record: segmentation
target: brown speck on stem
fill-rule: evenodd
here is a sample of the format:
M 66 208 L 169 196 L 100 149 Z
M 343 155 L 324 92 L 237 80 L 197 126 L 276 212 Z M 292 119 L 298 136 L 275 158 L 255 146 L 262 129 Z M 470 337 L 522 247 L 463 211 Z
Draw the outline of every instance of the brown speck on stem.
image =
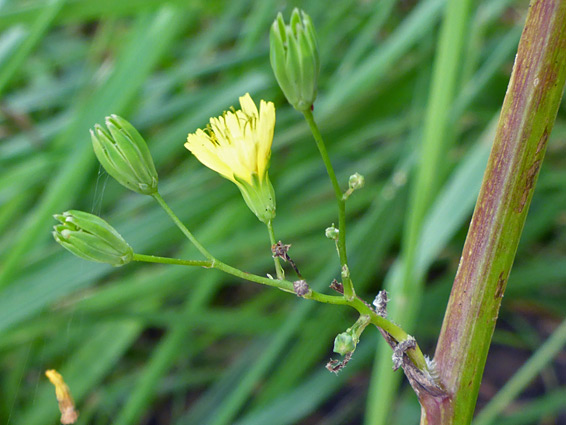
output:
M 290 244 L 284 244 L 280 241 L 279 241 L 271 247 L 273 258 L 280 258 L 284 261 L 289 263 L 299 278 L 302 279 L 302 276 L 298 268 L 295 263 L 288 254 L 288 252 L 291 246 Z

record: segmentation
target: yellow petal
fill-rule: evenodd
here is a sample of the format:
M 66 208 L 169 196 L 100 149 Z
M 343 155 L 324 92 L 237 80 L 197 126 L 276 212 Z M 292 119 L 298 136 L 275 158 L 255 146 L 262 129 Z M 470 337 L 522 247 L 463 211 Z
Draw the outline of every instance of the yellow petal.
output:
M 211 117 L 209 123 L 209 133 L 199 130 L 193 134 L 189 134 L 185 145 L 197 158 L 201 163 L 222 175 L 222 176 L 235 182 L 237 180 L 253 184 L 255 174 L 262 180 L 266 174 L 269 163 L 275 120 L 275 109 L 272 102 L 261 101 L 259 112 L 250 95 L 247 93 L 239 98 L 241 110 L 229 111 L 218 117 Z
M 231 168 L 218 157 L 216 148 L 214 142 L 211 141 L 208 135 L 199 129 L 195 134 L 189 134 L 185 146 L 200 162 L 209 168 L 217 172 L 226 178 L 233 180 L 233 174 Z
M 260 104 L 260 113 L 258 122 L 259 124 L 257 131 L 257 138 L 260 140 L 259 147 L 257 154 L 258 160 L 258 175 L 261 179 L 265 174 L 269 165 L 269 161 L 271 153 L 271 147 L 273 138 L 275 123 L 275 108 L 273 102 L 266 102 L 262 100 Z
M 246 95 L 240 97 L 239 99 L 242 111 L 247 115 L 250 116 L 258 116 L 258 110 L 249 93 L 244 94 Z

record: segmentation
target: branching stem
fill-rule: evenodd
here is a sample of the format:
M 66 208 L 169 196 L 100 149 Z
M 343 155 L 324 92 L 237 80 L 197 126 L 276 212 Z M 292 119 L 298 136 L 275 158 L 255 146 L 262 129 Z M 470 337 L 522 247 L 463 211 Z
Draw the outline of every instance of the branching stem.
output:
M 224 263 L 216 258 L 204 248 L 175 214 L 158 193 L 153 196 L 182 232 L 197 248 L 207 259 L 207 261 L 191 260 L 185 260 L 138 254 L 134 254 L 134 261 L 206 267 L 220 270 L 228 274 L 253 282 L 277 288 L 286 292 L 294 293 L 293 283 L 284 279 L 272 279 L 245 272 Z M 368 304 L 354 296 L 351 300 L 344 296 L 328 295 L 311 290 L 304 298 L 323 303 L 348 306 L 357 310 L 359 314 L 369 316 L 371 323 L 391 336 L 395 341 L 400 342 L 406 340 L 409 336 L 402 328 L 377 314 Z M 427 370 L 426 362 L 423 354 L 417 344 L 415 349 L 408 350 L 407 355 L 419 370 Z

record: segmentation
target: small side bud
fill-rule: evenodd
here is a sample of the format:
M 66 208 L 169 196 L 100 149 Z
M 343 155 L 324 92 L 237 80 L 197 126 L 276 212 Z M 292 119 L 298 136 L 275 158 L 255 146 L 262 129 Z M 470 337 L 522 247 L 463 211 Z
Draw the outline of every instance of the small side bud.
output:
M 337 335 L 334 341 L 334 352 L 339 354 L 344 357 L 342 361 L 331 359 L 326 366 L 328 370 L 334 373 L 337 373 L 345 367 L 352 357 L 358 343 L 361 335 L 371 320 L 370 316 L 366 315 L 361 315 L 353 325 L 344 332 Z
M 90 132 L 94 151 L 100 163 L 108 173 L 121 184 L 129 189 L 142 194 L 152 195 L 157 192 L 158 176 L 149 150 L 145 141 L 136 129 L 126 120 L 116 115 L 106 117 L 106 129 L 97 124 Z
M 316 34 L 310 17 L 303 11 L 296 8 L 292 12 L 290 23 L 286 24 L 280 12 L 272 25 L 270 36 L 270 62 L 278 83 L 290 104 L 299 111 L 304 112 L 311 108 L 317 96 L 317 89 L 320 66 Z
M 349 177 L 349 188 L 353 190 L 357 190 L 363 188 L 363 187 L 365 183 L 365 178 L 360 174 L 356 172 L 357 173 L 355 173 Z
M 344 193 L 343 198 L 343 200 L 347 200 L 354 191 L 363 188 L 365 183 L 365 178 L 360 174 L 356 172 L 357 173 L 355 173 L 349 177 L 349 186 L 348 190 Z
M 334 226 L 334 224 L 331 226 L 326 228 L 325 231 L 325 235 L 327 238 L 335 241 L 338 240 L 339 236 L 339 229 Z
M 99 217 L 85 212 L 75 210 L 71 210 L 54 216 L 61 224 L 55 225 L 53 233 L 54 238 L 59 244 L 72 253 L 86 260 L 110 264 L 114 266 L 121 266 L 130 262 L 133 258 L 133 250 L 116 230 L 105 221 Z
M 357 343 L 354 337 L 351 332 L 346 331 L 337 335 L 334 341 L 334 352 L 343 356 L 354 351 L 356 348 Z

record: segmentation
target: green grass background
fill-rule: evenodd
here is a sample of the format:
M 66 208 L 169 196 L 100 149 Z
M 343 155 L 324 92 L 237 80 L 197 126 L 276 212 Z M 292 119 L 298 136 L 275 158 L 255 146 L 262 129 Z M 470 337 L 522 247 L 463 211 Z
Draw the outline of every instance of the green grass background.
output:
M 323 369 L 331 355 L 333 338 L 356 320 L 352 312 L 337 306 L 320 305 L 209 270 L 135 263 L 118 269 L 77 259 L 51 240 L 52 214 L 73 208 L 99 214 L 117 228 L 137 252 L 191 259 L 201 258 L 151 199 L 128 191 L 106 175 L 93 154 L 87 130 L 113 112 L 128 118 L 145 136 L 159 172 L 161 193 L 200 241 L 225 262 L 258 274 L 273 273 L 267 233 L 243 202 L 236 187 L 199 164 L 182 145 L 187 133 L 205 125 L 208 119 L 235 105 L 243 93 L 276 102 L 277 118 L 270 173 L 277 197 L 276 236 L 292 246 L 290 254 L 313 287 L 324 291 L 340 271 L 334 245 L 324 237 L 324 229 L 338 219 L 332 189 L 303 117 L 287 104 L 271 72 L 268 54 L 268 28 L 279 10 L 287 17 L 295 5 L 310 13 L 318 32 L 322 68 L 315 112 L 341 183 L 356 171 L 366 176 L 366 186 L 347 201 L 350 267 L 358 294 L 370 301 L 385 284 L 394 292 L 391 318 L 414 334 L 426 352 L 432 354 L 495 128 L 528 5 L 526 1 L 488 0 L 473 2 L 433 0 L 335 1 L 159 0 L 0 0 L 0 423 L 35 425 L 59 423 L 54 391 L 42 373 L 56 367 L 68 381 L 80 412 L 79 424 L 248 424 L 417 424 L 420 406 L 399 372 L 391 373 L 389 349 L 373 328 L 366 331 L 350 365 L 337 377 Z M 564 359 L 566 283 L 566 110 L 562 102 L 502 308 L 480 396 L 479 410 L 492 400 L 476 423 L 533 424 L 565 423 L 566 363 Z M 416 283 L 399 284 L 404 267 L 410 267 Z M 419 176 L 433 176 L 422 200 Z M 402 257 L 411 252 L 410 266 Z

